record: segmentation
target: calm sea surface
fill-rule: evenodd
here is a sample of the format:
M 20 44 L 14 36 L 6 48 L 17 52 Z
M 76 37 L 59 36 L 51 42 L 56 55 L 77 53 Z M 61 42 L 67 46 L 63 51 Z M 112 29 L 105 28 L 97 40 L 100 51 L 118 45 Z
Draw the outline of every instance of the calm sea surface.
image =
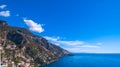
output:
M 72 56 L 67 56 L 63 57 L 59 60 L 55 62 L 45 66 L 41 66 L 44 67 L 120 67 L 120 54 L 75 54 Z

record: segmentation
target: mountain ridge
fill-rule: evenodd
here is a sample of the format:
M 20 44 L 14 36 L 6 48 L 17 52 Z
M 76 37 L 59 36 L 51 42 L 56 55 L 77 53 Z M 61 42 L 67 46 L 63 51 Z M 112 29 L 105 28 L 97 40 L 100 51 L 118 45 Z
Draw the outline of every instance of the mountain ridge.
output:
M 27 67 L 34 67 L 41 66 L 47 64 L 48 64 L 57 60 L 61 57 L 67 55 L 68 55 L 71 53 L 66 50 L 60 47 L 49 42 L 44 38 L 40 36 L 37 36 L 31 33 L 28 29 L 22 28 L 11 26 L 8 25 L 6 21 L 2 20 L 0 20 L 0 46 L 3 47 L 2 53 L 3 57 L 2 55 L 3 61 L 2 59 L 2 64 L 5 65 L 5 64 L 12 67 L 16 66 Z M 13 64 L 10 64 L 11 63 Z

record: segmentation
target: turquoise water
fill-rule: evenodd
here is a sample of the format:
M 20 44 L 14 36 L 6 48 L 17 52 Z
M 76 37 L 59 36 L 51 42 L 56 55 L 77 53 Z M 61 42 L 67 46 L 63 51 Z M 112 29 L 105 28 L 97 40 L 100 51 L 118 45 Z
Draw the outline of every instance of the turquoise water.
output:
M 67 56 L 63 57 L 59 60 L 55 62 L 45 66 L 41 66 L 44 67 L 120 67 L 120 54 L 75 54 L 72 56 Z

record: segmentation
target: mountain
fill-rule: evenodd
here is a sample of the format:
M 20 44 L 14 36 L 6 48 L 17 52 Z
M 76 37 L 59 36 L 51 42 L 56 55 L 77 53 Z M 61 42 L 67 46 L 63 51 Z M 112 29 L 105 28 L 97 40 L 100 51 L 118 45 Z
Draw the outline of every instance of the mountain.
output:
M 22 28 L 17 27 L 9 26 L 6 21 L 2 20 L 0 20 L 0 48 L 4 48 L 1 50 L 2 62 L 1 60 L 2 64 L 2 65 L 6 65 L 8 67 L 18 67 L 16 66 L 25 67 L 36 67 L 41 66 L 47 64 L 48 64 L 57 60 L 61 57 L 67 55 L 68 55 L 71 53 L 66 50 L 65 50 L 60 47 L 53 44 L 49 42 L 44 38 L 40 36 L 37 36 L 31 33 L 28 29 Z

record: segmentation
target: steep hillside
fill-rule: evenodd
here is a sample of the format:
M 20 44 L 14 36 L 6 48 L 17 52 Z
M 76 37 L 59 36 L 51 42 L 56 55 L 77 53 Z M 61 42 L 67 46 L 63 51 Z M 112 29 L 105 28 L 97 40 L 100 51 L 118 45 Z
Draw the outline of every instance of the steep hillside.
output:
M 24 28 L 13 27 L 8 25 L 6 21 L 0 20 L 0 47 L 4 48 L 2 50 L 2 64 L 5 65 L 9 65 L 6 67 L 14 67 L 18 66 L 25 67 L 37 67 L 38 65 L 40 66 L 46 64 L 48 64 L 57 60 L 61 57 L 65 55 L 71 54 L 69 52 L 61 48 L 60 47 L 50 43 L 44 38 L 40 36 L 37 36 L 33 34 L 28 30 Z

